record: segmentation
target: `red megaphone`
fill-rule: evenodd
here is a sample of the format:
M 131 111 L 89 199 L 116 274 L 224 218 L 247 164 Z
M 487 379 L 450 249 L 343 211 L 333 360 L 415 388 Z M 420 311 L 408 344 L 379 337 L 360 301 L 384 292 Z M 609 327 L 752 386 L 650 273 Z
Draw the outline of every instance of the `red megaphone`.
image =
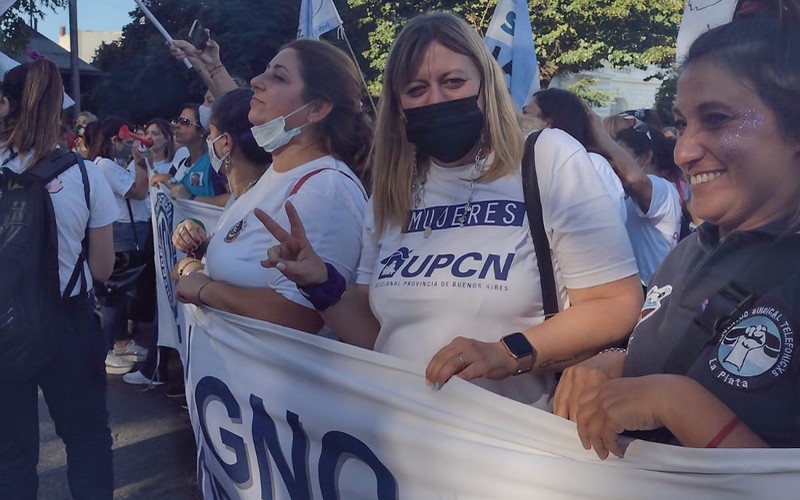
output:
M 140 144 L 148 148 L 153 147 L 153 141 L 151 138 L 147 138 L 138 135 L 130 131 L 127 125 L 124 125 L 119 129 L 118 136 L 120 139 L 124 139 L 129 138 L 134 140 L 140 142 Z

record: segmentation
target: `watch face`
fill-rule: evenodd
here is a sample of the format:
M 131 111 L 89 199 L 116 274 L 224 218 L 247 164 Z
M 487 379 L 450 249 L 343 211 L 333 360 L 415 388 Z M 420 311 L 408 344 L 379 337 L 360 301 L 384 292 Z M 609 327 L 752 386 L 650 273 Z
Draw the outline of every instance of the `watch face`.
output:
M 502 340 L 512 354 L 517 358 L 525 357 L 532 354 L 533 350 L 531 344 L 521 332 L 518 332 L 505 336 Z

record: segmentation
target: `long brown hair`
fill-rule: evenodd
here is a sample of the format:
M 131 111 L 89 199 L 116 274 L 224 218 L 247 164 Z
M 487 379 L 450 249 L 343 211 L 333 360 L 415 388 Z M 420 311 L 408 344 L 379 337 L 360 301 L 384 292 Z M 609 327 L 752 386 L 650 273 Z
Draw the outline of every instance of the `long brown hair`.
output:
M 326 42 L 303 39 L 287 43 L 283 48 L 295 50 L 300 63 L 300 72 L 304 87 L 304 98 L 309 101 L 316 99 L 327 101 L 332 104 L 332 110 L 318 125 L 319 134 L 331 155 L 347 164 L 353 171 L 363 175 L 373 136 L 372 125 L 363 110 L 361 99 L 361 79 L 357 68 L 350 58 L 341 50 Z
M 454 52 L 468 56 L 479 70 L 481 77 L 481 91 L 484 97 L 486 122 L 483 138 L 493 154 L 491 164 L 481 178 L 482 182 L 493 180 L 511 172 L 521 162 L 523 143 L 518 114 L 505 85 L 502 72 L 476 31 L 462 19 L 452 14 L 440 12 L 420 15 L 410 20 L 403 29 L 392 46 L 384 73 L 383 88 L 379 106 L 375 141 L 372 154 L 373 174 L 373 205 L 377 231 L 382 231 L 385 223 L 401 225 L 405 223 L 412 204 L 412 185 L 416 172 L 413 166 L 423 163 L 413 155 L 413 149 L 406 136 L 400 97 L 403 87 L 414 78 L 431 43 L 436 41 Z
M 60 123 L 60 114 L 63 102 L 63 87 L 61 77 L 55 64 L 45 59 L 40 59 L 31 63 L 13 68 L 7 72 L 0 87 L 3 96 L 9 100 L 10 112 L 0 122 L 0 147 L 11 147 L 21 154 L 32 153 L 30 161 L 26 168 L 30 168 L 40 159 L 47 155 L 59 141 Z

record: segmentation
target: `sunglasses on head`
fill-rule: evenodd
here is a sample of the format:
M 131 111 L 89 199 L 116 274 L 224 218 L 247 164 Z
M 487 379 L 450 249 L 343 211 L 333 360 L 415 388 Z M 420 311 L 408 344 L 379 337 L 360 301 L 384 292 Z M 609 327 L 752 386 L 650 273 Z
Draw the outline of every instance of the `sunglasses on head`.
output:
M 645 123 L 643 122 L 639 122 L 641 123 L 638 123 L 632 127 L 634 131 L 644 134 L 652 141 L 652 137 L 649 126 Z
M 177 125 L 188 126 L 193 126 L 202 129 L 201 125 L 197 123 L 195 123 L 184 117 L 177 117 L 171 121 L 171 124 L 177 126 Z

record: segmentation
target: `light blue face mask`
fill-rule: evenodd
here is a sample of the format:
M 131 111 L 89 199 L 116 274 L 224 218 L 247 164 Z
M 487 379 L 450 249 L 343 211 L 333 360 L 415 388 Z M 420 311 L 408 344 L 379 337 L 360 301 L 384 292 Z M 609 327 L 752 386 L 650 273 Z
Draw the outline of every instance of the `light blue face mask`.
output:
M 300 134 L 302 129 L 307 123 L 292 129 L 286 131 L 286 119 L 296 113 L 309 106 L 310 102 L 287 115 L 278 117 L 266 123 L 252 127 L 251 132 L 257 144 L 269 153 L 288 144 L 292 138 Z

